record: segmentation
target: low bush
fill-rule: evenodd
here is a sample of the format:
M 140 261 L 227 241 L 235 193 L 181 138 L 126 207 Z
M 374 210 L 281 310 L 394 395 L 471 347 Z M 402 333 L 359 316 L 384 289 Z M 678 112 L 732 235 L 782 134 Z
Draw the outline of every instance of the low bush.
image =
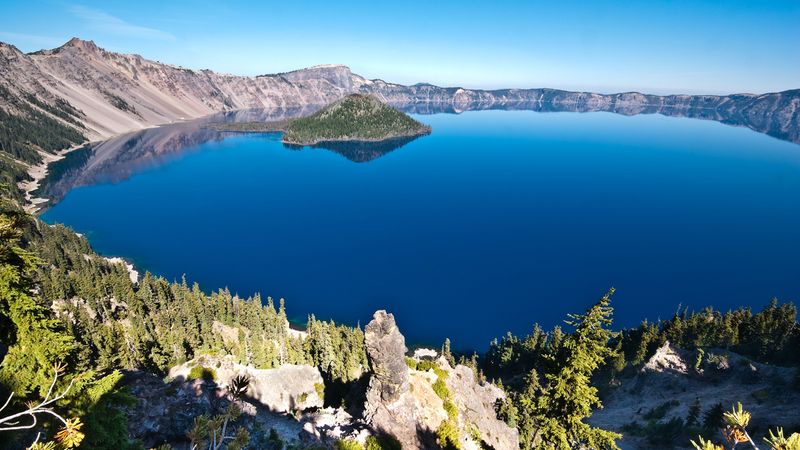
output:
M 364 450 L 364 446 L 358 442 L 354 440 L 338 440 L 334 445 L 335 450 Z
M 378 436 L 371 436 L 367 438 L 366 443 L 366 450 L 402 450 L 402 447 L 399 441 L 395 438 L 389 435 L 382 435 Z
M 660 405 L 645 412 L 643 416 L 644 419 L 650 421 L 656 421 L 664 418 L 667 412 L 680 404 L 677 400 L 671 400 L 665 402 Z
M 190 371 L 187 377 L 189 381 L 197 379 L 201 379 L 209 381 L 216 381 L 217 379 L 216 371 L 212 368 L 210 368 L 203 366 L 194 366 Z

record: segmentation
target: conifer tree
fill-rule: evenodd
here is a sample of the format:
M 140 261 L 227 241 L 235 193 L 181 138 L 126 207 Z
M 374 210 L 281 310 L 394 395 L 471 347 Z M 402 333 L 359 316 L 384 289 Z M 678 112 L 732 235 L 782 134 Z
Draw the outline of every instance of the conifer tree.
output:
M 571 315 L 567 323 L 575 327 L 575 331 L 564 338 L 557 359 L 557 370 L 545 375 L 545 386 L 534 408 L 540 420 L 537 432 L 542 448 L 569 449 L 583 447 L 595 449 L 617 449 L 615 439 L 620 438 L 618 434 L 590 426 L 583 421 L 590 416 L 593 409 L 602 406 L 598 396 L 597 388 L 591 385 L 591 376 L 606 360 L 614 356 L 614 351 L 608 343 L 615 334 L 609 329 L 613 310 L 610 303 L 614 290 L 612 289 L 582 315 Z
M 51 317 L 51 311 L 40 303 L 31 295 L 32 285 L 31 276 L 39 260 L 18 245 L 22 232 L 23 222 L 29 219 L 25 214 L 15 209 L 13 205 L 3 202 L 0 206 L 0 336 L 4 344 L 8 346 L 7 352 L 0 365 L 0 382 L 7 388 L 24 397 L 37 388 L 46 389 L 50 381 L 50 371 L 53 366 L 69 357 L 75 348 L 74 340 L 59 327 L 59 322 Z

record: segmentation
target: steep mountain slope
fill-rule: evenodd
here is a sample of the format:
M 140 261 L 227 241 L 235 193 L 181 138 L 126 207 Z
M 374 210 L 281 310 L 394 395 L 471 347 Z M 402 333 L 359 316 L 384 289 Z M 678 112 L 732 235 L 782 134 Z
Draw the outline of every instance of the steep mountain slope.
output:
M 26 54 L 7 44 L 0 44 L 0 84 L 19 94 L 32 94 L 44 102 L 53 103 L 61 98 L 80 111 L 90 139 L 95 140 L 154 125 L 203 116 L 214 112 L 253 108 L 289 107 L 303 105 L 324 105 L 351 93 L 371 94 L 390 104 L 423 112 L 427 110 L 458 112 L 473 109 L 510 108 L 546 111 L 607 111 L 625 114 L 655 113 L 711 119 L 744 126 L 796 142 L 800 140 L 800 90 L 759 95 L 743 94 L 726 96 L 694 95 L 655 96 L 632 92 L 608 95 L 547 89 L 472 90 L 454 87 L 445 88 L 427 84 L 408 86 L 367 79 L 353 73 L 346 66 L 336 65 L 319 66 L 287 73 L 250 77 L 221 74 L 207 70 L 197 71 L 148 60 L 138 55 L 119 54 L 101 49 L 92 42 L 74 38 L 59 48 Z
M 225 110 L 282 107 L 310 104 L 324 104 L 335 100 L 354 89 L 354 78 L 348 68 L 341 66 L 320 67 L 281 75 L 244 77 L 221 74 L 206 70 L 196 71 L 147 60 L 138 55 L 128 55 L 109 52 L 99 48 L 93 42 L 72 39 L 62 47 L 29 55 L 33 64 L 47 76 L 47 88 L 87 114 L 87 128 L 101 138 L 147 126 L 198 117 Z

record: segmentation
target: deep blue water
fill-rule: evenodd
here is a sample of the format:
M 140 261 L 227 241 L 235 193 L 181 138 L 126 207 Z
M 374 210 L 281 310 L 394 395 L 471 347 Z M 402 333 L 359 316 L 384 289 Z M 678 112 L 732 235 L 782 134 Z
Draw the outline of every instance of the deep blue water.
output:
M 486 111 L 452 115 L 416 116 L 433 127 L 433 133 L 368 162 L 355 162 L 326 149 L 291 150 L 280 144 L 278 134 L 238 135 L 191 146 L 185 151 L 142 169 L 126 179 L 75 188 L 43 215 L 44 221 L 64 223 L 87 235 L 97 252 L 128 257 L 139 267 L 175 280 L 185 275 L 208 290 L 227 286 L 234 292 L 286 298 L 289 316 L 299 319 L 312 312 L 319 318 L 365 324 L 380 307 L 394 313 L 409 343 L 438 343 L 450 336 L 456 348 L 485 349 L 491 338 L 509 332 L 526 333 L 536 321 L 548 327 L 561 323 L 567 313 L 583 311 L 613 285 L 616 325 L 635 326 L 642 319 L 668 318 L 680 304 L 696 309 L 709 305 L 724 309 L 745 305 L 762 306 L 775 296 L 784 302 L 800 298 L 800 146 L 751 131 L 714 122 L 647 115 L 628 117 L 606 113 L 587 114 Z

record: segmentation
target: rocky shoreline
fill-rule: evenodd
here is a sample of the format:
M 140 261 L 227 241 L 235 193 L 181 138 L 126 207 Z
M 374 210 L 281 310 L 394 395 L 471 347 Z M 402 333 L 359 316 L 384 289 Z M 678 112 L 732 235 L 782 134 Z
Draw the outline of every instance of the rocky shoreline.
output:
M 295 142 L 290 140 L 282 139 L 281 142 L 288 145 L 295 146 L 308 146 L 323 145 L 329 143 L 380 143 L 396 139 L 424 136 L 431 133 L 431 128 L 427 126 L 427 130 L 423 132 L 391 134 L 381 138 L 351 138 L 349 137 L 333 139 L 320 139 L 302 142 Z
M 25 202 L 22 206 L 27 213 L 32 214 L 38 212 L 41 205 L 50 200 L 46 198 L 34 197 L 34 192 L 39 188 L 41 183 L 46 177 L 49 171 L 49 165 L 66 157 L 69 153 L 89 145 L 89 140 L 82 143 L 68 148 L 53 154 L 40 152 L 43 161 L 39 164 L 29 166 L 27 173 L 30 179 L 18 183 L 18 186 L 22 191 L 25 197 Z

